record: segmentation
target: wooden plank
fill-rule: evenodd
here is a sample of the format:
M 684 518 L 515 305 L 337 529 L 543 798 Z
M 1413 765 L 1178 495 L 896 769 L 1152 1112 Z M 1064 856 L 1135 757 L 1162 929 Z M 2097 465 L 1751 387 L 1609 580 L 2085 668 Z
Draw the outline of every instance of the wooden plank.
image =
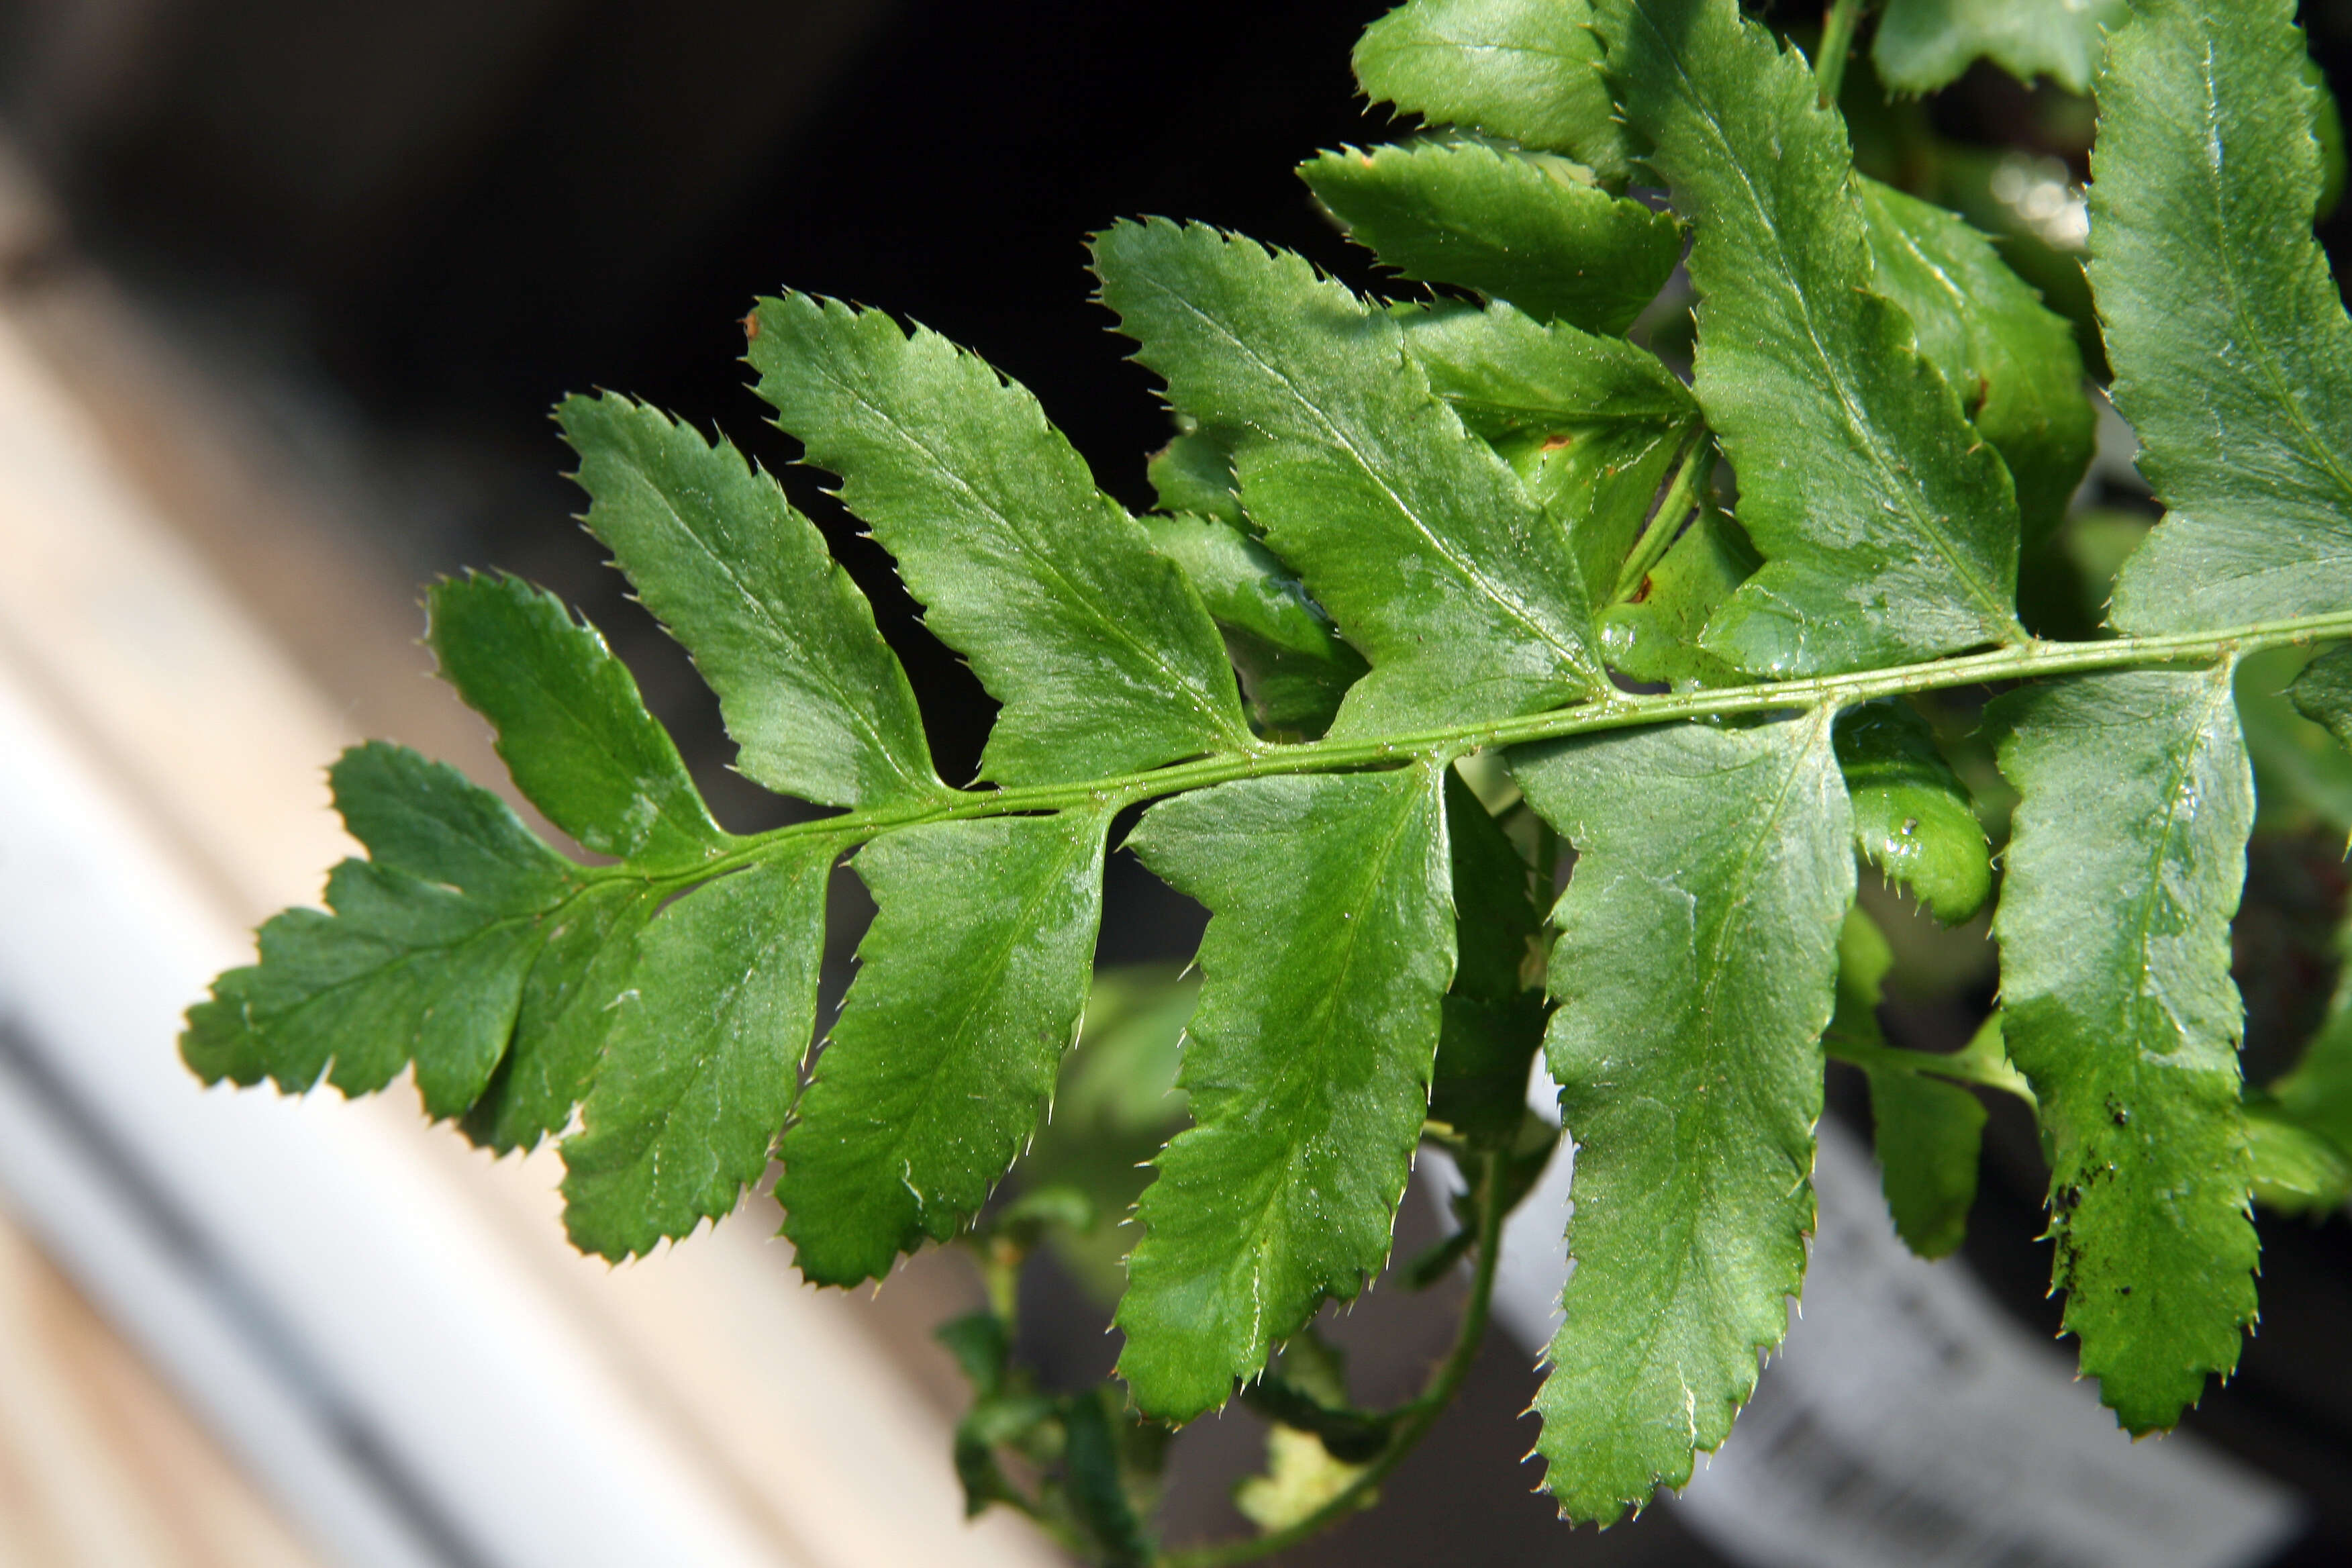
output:
M 22 1568 L 314 1568 L 322 1563 L 288 1527 L 141 1358 L 5 1214 L 0 1214 L 0 1562 Z

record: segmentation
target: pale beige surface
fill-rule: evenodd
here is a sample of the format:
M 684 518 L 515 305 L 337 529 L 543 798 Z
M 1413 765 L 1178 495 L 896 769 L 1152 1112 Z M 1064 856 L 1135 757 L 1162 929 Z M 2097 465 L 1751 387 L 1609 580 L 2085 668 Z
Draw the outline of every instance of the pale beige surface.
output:
M 27 1568 L 310 1568 L 319 1563 L 148 1368 L 5 1215 L 0 1212 L 0 1564 Z
M 246 928 L 279 905 L 315 900 L 325 867 L 346 848 L 327 805 L 321 768 L 365 719 L 485 778 L 497 776 L 481 728 L 425 676 L 411 587 L 302 521 L 304 498 L 273 483 L 253 440 L 207 403 L 200 378 L 158 346 L 143 360 L 140 321 L 100 281 L 70 279 L 0 301 L 0 663 L 70 729 L 213 890 L 226 923 Z M 617 1272 L 569 1252 L 554 1219 L 554 1158 L 494 1163 L 422 1122 L 406 1090 L 337 1110 L 406 1147 L 421 1179 L 459 1185 L 511 1244 L 504 1259 L 595 1346 L 645 1422 L 720 1488 L 786 1563 L 843 1568 L 898 1561 L 1015 1568 L 1055 1560 L 1024 1525 L 1001 1516 L 966 1526 L 950 1466 L 932 1346 L 878 1340 L 864 1301 L 800 1287 L 757 1213 Z M 267 1510 L 127 1348 L 12 1233 L 0 1248 L 0 1563 L 25 1568 L 303 1561 Z M 954 1269 L 931 1267 L 889 1287 L 936 1307 L 890 1315 L 933 1321 L 962 1308 L 967 1286 Z

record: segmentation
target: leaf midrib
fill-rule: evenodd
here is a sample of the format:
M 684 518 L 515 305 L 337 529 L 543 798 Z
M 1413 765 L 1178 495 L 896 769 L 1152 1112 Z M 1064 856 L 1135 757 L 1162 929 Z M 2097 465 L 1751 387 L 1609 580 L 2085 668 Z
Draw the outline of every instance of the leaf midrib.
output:
M 1141 802 L 1242 779 L 1381 770 L 1421 760 L 1448 761 L 1474 749 L 1507 747 L 1675 722 L 1738 717 L 1765 718 L 1823 705 L 1842 708 L 1880 698 L 2012 681 L 2150 668 L 2209 665 L 2219 658 L 2352 636 L 2352 610 L 2298 616 L 2205 632 L 2128 635 L 2076 643 L 2034 642 L 1901 666 L 1650 695 L 1615 691 L 1572 706 L 1386 734 L 1281 744 L 1066 784 L 950 790 L 917 806 L 851 811 L 738 837 L 727 853 L 691 869 L 660 870 L 628 865 L 571 868 L 584 882 L 627 878 L 661 890 L 674 889 L 771 857 L 812 836 L 837 836 L 846 846 L 919 825 L 1055 812 L 1080 806 L 1115 811 Z
M 2184 842 L 2195 815 L 2185 797 L 2185 786 L 2210 728 L 2223 704 L 2234 704 L 2233 684 L 2226 664 L 2209 679 L 2210 690 L 2196 725 L 2189 731 L 2187 743 L 2178 748 L 2170 759 L 2165 787 L 2163 822 L 2147 856 L 2141 891 L 2136 902 L 2130 950 L 2135 957 L 2134 973 L 2145 976 L 2152 971 L 2150 960 L 2158 911 L 2163 901 L 2163 866 Z M 2135 1039 L 2132 1062 L 2135 1078 L 2145 1053 Z
M 1438 33 L 1433 26 L 1424 37 L 1411 37 L 1402 42 L 1385 45 L 1398 53 L 1423 52 L 1457 56 L 1467 54 L 1523 55 L 1544 60 L 1574 64 L 1580 57 L 1568 51 L 1535 45 L 1507 43 L 1454 37 Z
M 1904 255 L 1927 274 L 1942 295 L 1948 300 L 1971 359 L 1989 359 L 1982 352 L 1985 341 L 1979 332 L 1976 306 L 1945 264 L 1927 250 L 1907 226 L 1896 229 L 1894 240 Z M 1985 364 L 1979 363 L 1967 367 L 1976 374 L 1990 378 L 1990 372 Z M 1925 359 L 1925 350 L 1916 348 L 1918 330 L 1916 321 L 1913 322 L 1915 349 Z
M 1386 145 L 1373 150 L 1370 162 L 1398 163 L 1460 159 L 1487 170 L 1503 169 L 1502 180 L 1518 182 L 1514 200 L 1523 192 L 1535 192 L 1543 204 L 1534 222 L 1547 226 L 1571 214 L 1574 224 L 1597 227 L 1612 217 L 1633 217 L 1614 210 L 1622 203 L 1643 216 L 1653 216 L 1650 209 L 1612 195 L 1597 186 L 1562 184 L 1520 157 L 1512 156 L 1483 142 Z M 1484 252 L 1524 264 L 1529 258 L 1504 243 L 1495 233 L 1493 220 L 1475 221 L 1457 205 L 1424 202 L 1417 218 L 1441 236 L 1441 242 L 1459 241 Z M 1590 291 L 1622 291 L 1628 285 L 1620 276 L 1578 270 L 1559 282 L 1575 279 Z M 1382 194 L 1411 195 L 1391 190 Z
M 1667 409 L 1625 411 L 1622 402 L 1610 411 L 1570 410 L 1554 402 L 1544 404 L 1510 402 L 1490 397 L 1437 393 L 1438 397 L 1460 415 L 1465 408 L 1502 420 L 1523 421 L 1513 426 L 1515 433 L 1528 434 L 1586 430 L 1613 434 L 1624 429 L 1649 426 L 1670 429 L 1696 423 L 1696 409 L 1687 405 Z

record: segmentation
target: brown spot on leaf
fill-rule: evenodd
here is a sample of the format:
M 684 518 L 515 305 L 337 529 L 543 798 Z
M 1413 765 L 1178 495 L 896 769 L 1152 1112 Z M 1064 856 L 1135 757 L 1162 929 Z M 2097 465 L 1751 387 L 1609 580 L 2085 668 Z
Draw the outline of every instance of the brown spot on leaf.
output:
M 748 340 L 755 340 L 760 334 L 761 330 L 759 318 L 756 310 L 744 317 L 740 322 Z

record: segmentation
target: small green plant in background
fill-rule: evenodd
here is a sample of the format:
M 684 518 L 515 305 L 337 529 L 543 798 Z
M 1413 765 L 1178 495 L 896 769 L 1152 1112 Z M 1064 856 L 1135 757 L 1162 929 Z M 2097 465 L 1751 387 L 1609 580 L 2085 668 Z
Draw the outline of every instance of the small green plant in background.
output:
M 2347 761 L 2310 722 L 2351 742 L 2352 582 L 2352 331 L 2312 231 L 2331 118 L 2285 0 L 1890 0 L 1869 37 L 1880 80 L 1932 91 L 1979 58 L 2099 95 L 2085 314 L 1947 207 L 1859 174 L 1839 95 L 1865 5 L 1837 0 L 1813 66 L 1728 0 L 1412 0 L 1363 35 L 1359 80 L 1423 128 L 1393 144 L 1325 152 L 1299 172 L 1331 216 L 1411 288 L 1366 299 L 1293 255 L 1197 224 L 1121 222 L 1092 242 L 1100 297 L 1164 386 L 1179 434 L 1150 466 L 1160 510 L 1139 519 L 1108 499 L 1030 395 L 969 352 L 880 312 L 788 293 L 746 320 L 757 392 L 891 556 L 929 624 L 1003 705 L 973 784 L 938 776 L 906 674 L 815 530 L 737 450 L 622 396 L 562 405 L 594 532 L 716 691 L 746 776 L 829 812 L 751 837 L 721 830 L 597 632 L 516 579 L 467 575 L 431 590 L 431 639 L 447 679 L 491 723 L 517 787 L 600 863 L 559 855 L 483 788 L 395 746 L 357 747 L 332 770 L 336 804 L 366 848 L 190 1013 L 184 1054 L 205 1079 L 372 1092 L 412 1072 L 429 1113 L 498 1152 L 561 1138 L 572 1239 L 620 1260 L 725 1215 L 771 1168 L 799 1268 L 819 1284 L 874 1279 L 928 1240 L 973 1247 L 992 1304 L 945 1333 L 977 1392 L 954 1454 L 973 1506 L 1009 1503 L 1102 1563 L 1232 1563 L 1277 1551 L 1360 1508 L 1452 1396 L 1481 1343 L 1502 1223 L 1559 1138 L 1523 1099 L 1539 1049 L 1577 1146 L 1570 1280 L 1539 1404 L 1547 1489 L 1571 1520 L 1613 1521 L 1723 1442 L 1801 1284 L 1826 1060 L 1868 1074 L 1891 1212 L 1925 1256 L 1957 1247 L 1975 1184 L 1984 1089 L 2032 1106 L 2049 1156 L 2057 1277 L 2084 1370 L 2131 1431 L 2166 1428 L 2234 1363 L 2255 1306 L 2252 1198 L 2323 1210 L 2352 1191 L 2352 1002 L 2337 1007 L 2294 1072 L 2248 1091 L 2229 941 L 2256 807 L 2352 826 Z M 1361 1410 L 1310 1320 L 1381 1273 L 1417 1146 L 1461 1162 L 1460 1227 L 1406 1281 L 1473 1265 L 1460 1338 L 1421 1397 Z M 1945 923 L 1992 914 L 2001 1003 L 1957 1055 L 1890 1047 L 1874 1019 L 1890 942 L 1855 904 L 1857 852 Z M 1272 1471 L 1243 1494 L 1259 1536 L 1162 1552 L 1149 1524 L 1167 1433 L 1239 1394 L 1277 1425 Z M 1192 989 L 1092 973 L 1108 834 L 1122 811 L 1148 805 L 1126 846 L 1211 914 Z M 1047 1238 L 1119 1301 L 1117 1380 L 1049 1394 L 1011 1356 L 1020 1259 Z M 2168 514 L 2152 531 L 2068 513 L 2094 449 L 2087 347 Z M 845 1004 L 813 1052 L 827 879 L 845 858 L 878 906 Z M 2062 226 L 2042 223 L 2039 267 L 2083 289 Z M 990 1201 L 1026 1150 L 1022 1196 Z

